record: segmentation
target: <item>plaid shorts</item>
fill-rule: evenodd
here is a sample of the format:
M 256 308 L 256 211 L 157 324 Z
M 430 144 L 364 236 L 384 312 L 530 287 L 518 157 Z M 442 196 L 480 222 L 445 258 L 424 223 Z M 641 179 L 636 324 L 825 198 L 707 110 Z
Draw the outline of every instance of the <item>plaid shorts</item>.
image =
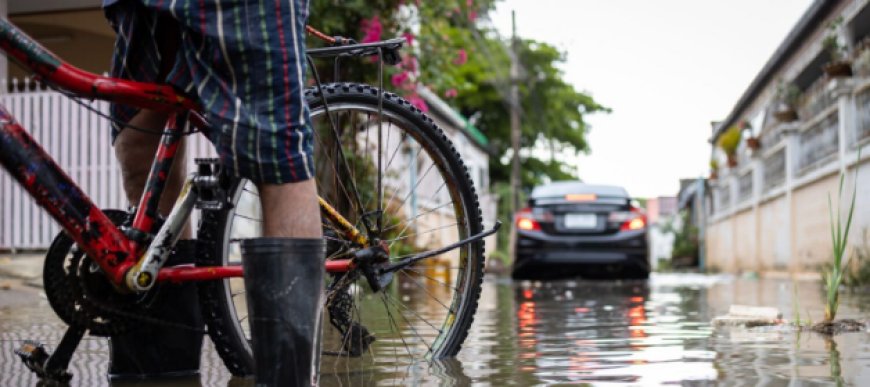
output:
M 190 0 L 120 0 L 104 10 L 117 35 L 111 73 L 113 77 L 153 83 L 168 83 L 200 102 L 204 114 L 213 128 L 209 134 L 225 168 L 235 175 L 247 178 L 257 183 L 279 184 L 306 180 L 313 177 L 312 134 L 308 109 L 304 102 L 305 68 L 305 25 L 308 15 L 308 0 L 273 1 L 233 0 L 212 1 Z M 138 112 L 137 108 L 116 104 L 111 107 L 111 115 L 121 122 L 128 122 Z M 113 139 L 123 126 L 114 125 Z

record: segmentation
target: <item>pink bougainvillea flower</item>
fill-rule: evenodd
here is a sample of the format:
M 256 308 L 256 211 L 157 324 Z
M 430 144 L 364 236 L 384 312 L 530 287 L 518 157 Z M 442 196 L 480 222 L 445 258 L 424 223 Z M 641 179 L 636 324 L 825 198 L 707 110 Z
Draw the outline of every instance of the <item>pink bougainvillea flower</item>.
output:
M 472 22 L 476 20 L 478 15 L 476 11 L 470 11 L 468 15 L 469 21 L 473 21 Z
M 391 82 L 394 87 L 398 87 L 407 81 L 409 77 L 409 72 L 405 71 L 402 71 L 402 72 L 395 74 L 391 77 Z
M 453 62 L 455 65 L 459 65 L 460 66 L 466 63 L 468 59 L 467 53 L 465 49 L 460 49 L 457 53 L 457 55 Z
M 417 71 L 417 62 L 416 58 L 411 55 L 408 55 L 403 57 L 402 68 L 412 73 Z
M 454 88 L 452 88 L 445 91 L 444 96 L 446 98 L 454 98 L 458 95 L 458 91 Z
M 408 95 L 406 98 L 412 105 L 416 107 L 423 112 L 428 112 L 428 106 L 426 103 L 418 94 L 414 93 L 415 94 Z
M 380 41 L 383 30 L 383 26 L 380 21 L 377 14 L 370 19 L 365 19 L 361 21 L 361 26 L 364 36 L 360 43 L 368 43 Z
M 404 32 L 403 36 L 406 40 L 408 44 L 408 46 L 412 46 L 414 41 L 414 35 L 408 32 Z

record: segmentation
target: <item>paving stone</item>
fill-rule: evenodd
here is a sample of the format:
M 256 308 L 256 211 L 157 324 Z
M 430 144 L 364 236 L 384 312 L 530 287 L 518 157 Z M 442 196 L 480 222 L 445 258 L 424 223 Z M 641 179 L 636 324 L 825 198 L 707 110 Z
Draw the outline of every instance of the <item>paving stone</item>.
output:
M 29 280 L 33 280 L 42 276 L 44 254 L 22 254 L 13 256 L 4 256 L 0 257 L 0 277 L 9 277 Z

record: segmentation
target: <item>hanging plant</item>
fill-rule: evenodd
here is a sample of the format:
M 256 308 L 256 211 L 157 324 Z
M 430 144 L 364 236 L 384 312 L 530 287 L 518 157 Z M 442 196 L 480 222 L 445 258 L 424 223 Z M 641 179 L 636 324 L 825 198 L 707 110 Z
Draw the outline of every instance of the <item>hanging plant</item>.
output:
M 796 109 L 796 107 L 800 98 L 800 89 L 793 83 L 780 80 L 778 82 L 775 98 L 774 96 L 775 109 L 773 114 L 776 119 L 781 122 L 792 122 L 799 119 Z
M 732 168 L 737 166 L 736 152 L 740 143 L 742 132 L 738 125 L 732 125 L 719 136 L 718 145 L 726 155 L 728 159 L 728 165 Z
M 760 143 L 759 138 L 752 134 L 752 127 L 749 123 L 742 119 L 738 124 L 739 129 L 745 134 L 746 140 L 746 144 L 748 148 L 754 151 L 760 148 Z
M 840 17 L 832 21 L 828 26 L 828 32 L 822 42 L 823 50 L 828 53 L 830 61 L 823 66 L 823 69 L 829 77 L 847 77 L 852 76 L 852 61 L 848 58 L 846 45 L 841 41 L 840 30 L 844 18 Z

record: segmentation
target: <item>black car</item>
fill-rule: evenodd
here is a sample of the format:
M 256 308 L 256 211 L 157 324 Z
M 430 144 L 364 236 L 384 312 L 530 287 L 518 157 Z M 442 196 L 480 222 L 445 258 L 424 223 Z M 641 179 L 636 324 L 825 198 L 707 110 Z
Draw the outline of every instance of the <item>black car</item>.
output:
M 578 276 L 594 278 L 621 278 L 644 279 L 649 277 L 650 268 L 648 257 L 647 220 L 644 211 L 636 206 L 624 188 L 614 186 L 592 185 L 574 181 L 553 183 L 535 188 L 531 194 L 527 207 L 515 213 L 516 230 L 515 259 L 512 272 L 513 277 L 519 279 L 546 279 Z

